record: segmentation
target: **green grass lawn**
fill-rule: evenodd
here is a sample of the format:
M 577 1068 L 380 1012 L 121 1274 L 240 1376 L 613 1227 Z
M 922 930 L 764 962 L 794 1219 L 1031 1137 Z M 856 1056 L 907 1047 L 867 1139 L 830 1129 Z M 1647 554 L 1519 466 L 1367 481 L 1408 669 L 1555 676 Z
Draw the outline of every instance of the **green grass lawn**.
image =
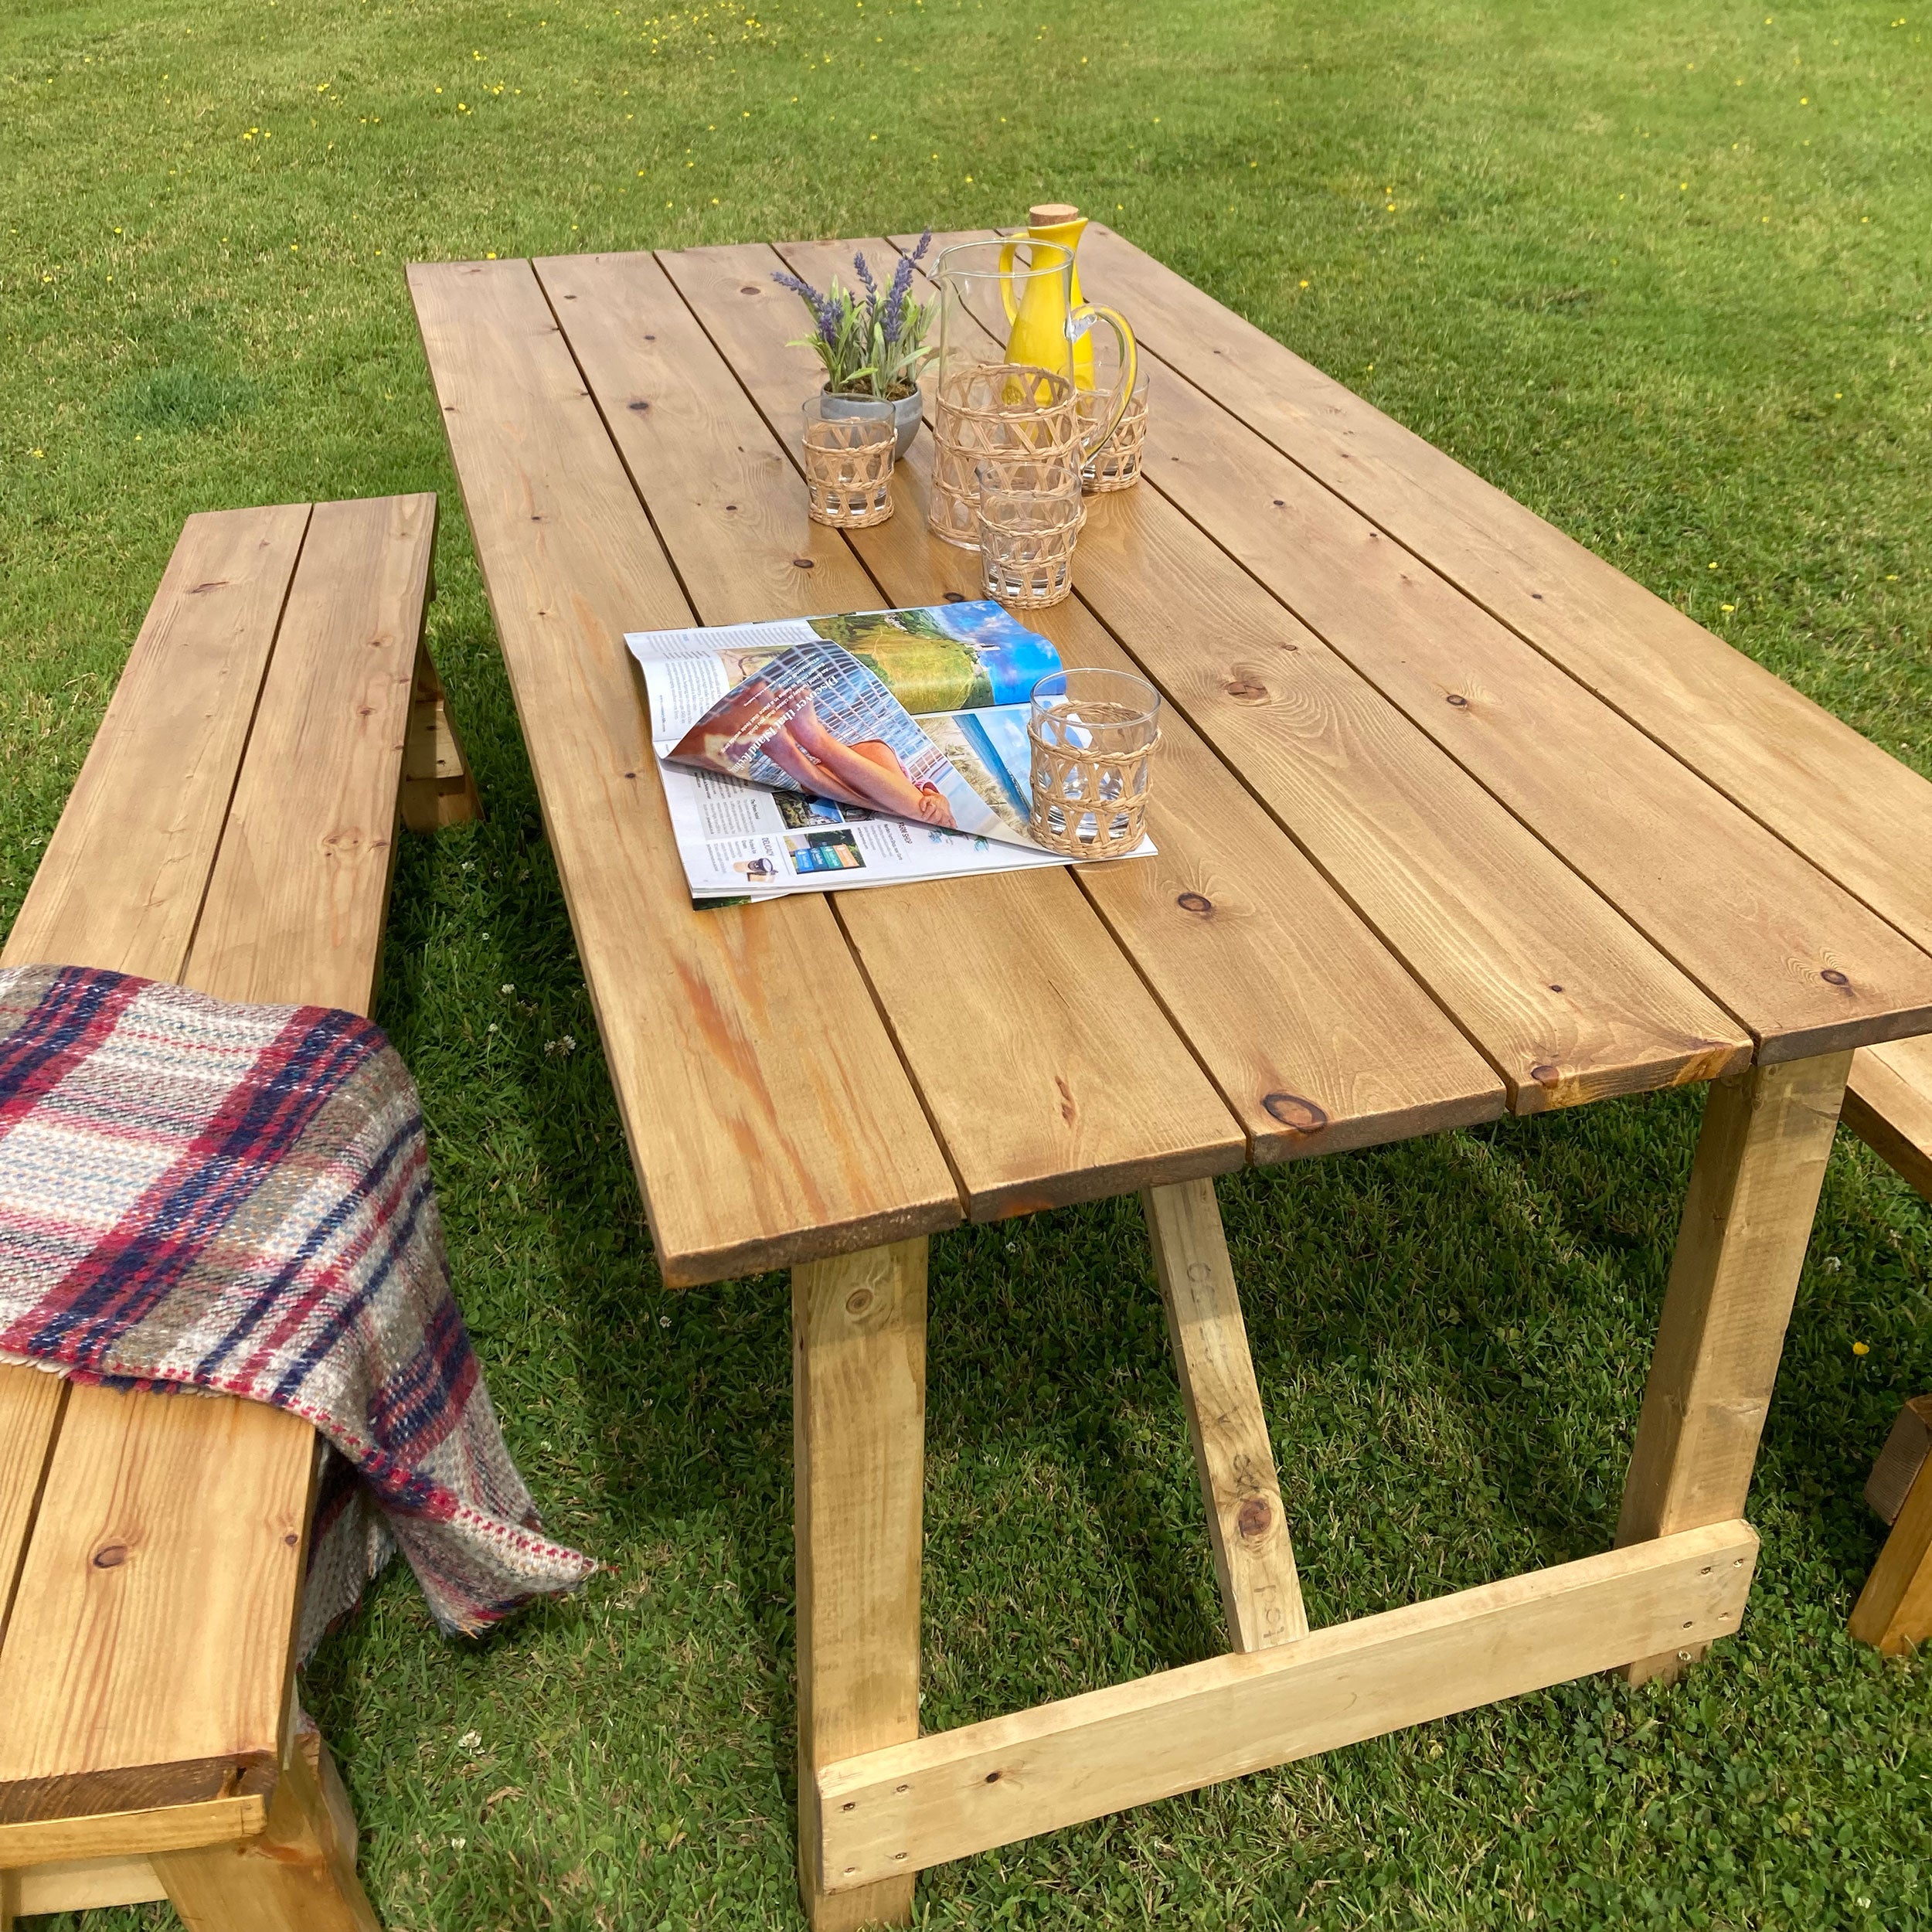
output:
M 1078 201 L 1774 668 L 1921 770 L 1932 774 L 1932 594 L 1924 528 L 1932 457 L 1932 13 L 1925 2 L 1369 0 L 1353 9 L 1229 0 L 765 0 L 754 9 L 585 0 L 12 0 L 0 11 L 0 920 L 18 906 L 182 519 L 196 508 L 436 488 L 444 511 L 431 634 L 492 816 L 402 855 L 380 1012 L 420 1080 L 461 1293 L 515 1449 L 555 1529 L 608 1561 L 585 1591 L 471 1647 L 437 1638 L 406 1573 L 392 1573 L 306 1675 L 365 1824 L 364 1872 L 391 1929 L 794 1927 L 788 1301 L 779 1276 L 672 1295 L 658 1283 L 402 279 L 407 260 L 985 224 L 1049 196 Z M 1932 1218 L 1887 1170 L 1840 1136 L 1751 1503 L 1766 1547 L 1747 1628 L 1676 1691 L 1589 1681 L 962 1862 L 921 1883 L 930 1927 L 1932 1926 L 1932 1671 L 1853 1646 L 1842 1621 L 1879 1540 L 1859 1489 L 1900 1399 L 1932 1386 Z M 1313 1616 L 1334 1621 L 1602 1548 L 1610 1539 L 1697 1114 L 1677 1094 L 1240 1176 L 1221 1189 Z M 1213 1653 L 1222 1642 L 1206 1540 L 1137 1209 L 1123 1202 L 947 1236 L 934 1244 L 924 1720 L 941 1727 Z M 160 1908 L 97 1917 L 116 1928 L 172 1922 Z

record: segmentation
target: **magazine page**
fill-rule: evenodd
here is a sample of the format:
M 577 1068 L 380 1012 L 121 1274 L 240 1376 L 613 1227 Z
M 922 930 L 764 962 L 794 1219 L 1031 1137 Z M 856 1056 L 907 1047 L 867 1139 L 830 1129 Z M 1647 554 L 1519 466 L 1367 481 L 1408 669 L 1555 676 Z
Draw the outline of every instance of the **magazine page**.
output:
M 1032 844 L 1027 833 L 1030 753 L 1026 733 L 1027 701 L 1035 682 L 1060 666 L 1053 645 L 1019 625 L 996 603 L 960 603 L 919 610 L 882 611 L 627 635 L 644 675 L 654 749 L 694 903 L 709 906 L 804 890 L 842 889 L 1066 862 Z M 866 747 L 871 768 L 846 771 L 864 787 L 808 795 L 783 760 L 800 761 L 796 732 L 778 745 L 770 772 L 736 751 L 716 770 L 665 761 L 726 696 L 791 651 L 820 642 L 837 645 L 920 723 L 914 729 L 954 777 L 934 788 L 958 828 L 947 829 L 930 804 L 927 818 L 888 816 L 869 801 L 893 783 L 882 754 L 889 753 L 899 777 L 917 792 L 917 781 L 889 738 Z M 802 765 L 820 781 L 829 774 Z
M 1007 788 L 984 734 L 952 733 L 949 757 L 869 668 L 840 645 L 815 638 L 770 657 L 707 709 L 663 755 L 669 762 L 698 766 L 777 791 L 784 790 L 946 830 L 1026 845 L 1032 843 L 1024 821 L 1002 810 Z
M 815 638 L 841 646 L 865 665 L 915 717 L 996 706 L 1026 705 L 1039 679 L 1062 668 L 1051 642 L 1021 625 L 997 603 L 987 600 L 627 635 L 626 642 L 645 670 L 648 685 L 663 690 L 669 709 L 662 716 L 653 703 L 653 740 L 679 737 L 712 702 L 781 652 Z

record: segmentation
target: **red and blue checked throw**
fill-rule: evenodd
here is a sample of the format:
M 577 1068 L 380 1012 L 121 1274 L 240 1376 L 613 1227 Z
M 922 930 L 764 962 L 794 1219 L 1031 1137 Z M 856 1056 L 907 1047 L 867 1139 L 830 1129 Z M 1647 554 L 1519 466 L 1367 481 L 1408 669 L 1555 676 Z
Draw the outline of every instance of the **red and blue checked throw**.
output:
M 398 1055 L 373 1024 L 341 1010 L 222 1003 L 183 988 L 97 970 L 33 966 L 0 971 L 0 1358 L 107 1384 L 218 1392 L 282 1406 L 309 1420 L 333 1448 L 313 1529 L 300 1646 L 304 1656 L 400 1544 L 439 1624 L 474 1634 L 534 1596 L 574 1587 L 595 1566 L 543 1536 L 530 1495 L 510 1458 L 451 1287 L 417 1092 Z

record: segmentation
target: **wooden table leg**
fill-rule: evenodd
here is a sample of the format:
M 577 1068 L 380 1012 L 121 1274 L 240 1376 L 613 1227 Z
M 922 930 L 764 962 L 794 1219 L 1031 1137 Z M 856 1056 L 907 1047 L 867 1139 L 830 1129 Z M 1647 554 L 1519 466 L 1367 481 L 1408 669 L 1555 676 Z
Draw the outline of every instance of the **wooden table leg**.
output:
M 345 1838 L 339 1815 L 346 1805 L 332 1806 L 316 1767 L 301 1748 L 291 1748 L 278 1777 L 266 1831 L 259 1837 L 201 1850 L 154 1854 L 154 1869 L 189 1932 L 382 1932 L 355 1872 L 353 1823 Z
M 1232 1651 L 1252 1652 L 1307 1635 L 1308 1627 L 1237 1292 L 1212 1179 L 1199 1179 L 1148 1189 L 1141 1198 L 1196 1455 Z
M 1757 1066 L 1710 1087 L 1623 1502 L 1617 1539 L 1619 1546 L 1741 1517 L 1849 1070 L 1851 1054 L 1839 1053 L 1768 1067 Z M 1702 1646 L 1634 1661 L 1627 1672 L 1633 1682 L 1679 1675 Z
M 431 833 L 447 825 L 482 817 L 481 799 L 447 709 L 444 689 L 425 643 L 419 641 L 400 781 L 400 810 L 404 825 L 413 832 Z
M 816 1774 L 819 1766 L 918 1736 L 927 1241 L 922 1237 L 793 1270 L 799 1771 L 798 1838 L 801 1894 L 813 1932 L 855 1932 L 861 1927 L 910 1923 L 915 1882 L 911 1873 L 830 1896 L 821 1882 Z

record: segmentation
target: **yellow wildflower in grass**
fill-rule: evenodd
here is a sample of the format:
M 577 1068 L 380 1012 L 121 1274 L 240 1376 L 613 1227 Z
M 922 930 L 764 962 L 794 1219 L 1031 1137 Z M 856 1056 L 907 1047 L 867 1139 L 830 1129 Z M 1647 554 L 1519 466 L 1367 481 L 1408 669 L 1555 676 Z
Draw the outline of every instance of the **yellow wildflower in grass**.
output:
M 1861 1341 L 1857 1341 L 1852 1343 L 1852 1351 L 1855 1356 L 1862 1357 L 1869 1354 L 1870 1351 L 1869 1345 Z

